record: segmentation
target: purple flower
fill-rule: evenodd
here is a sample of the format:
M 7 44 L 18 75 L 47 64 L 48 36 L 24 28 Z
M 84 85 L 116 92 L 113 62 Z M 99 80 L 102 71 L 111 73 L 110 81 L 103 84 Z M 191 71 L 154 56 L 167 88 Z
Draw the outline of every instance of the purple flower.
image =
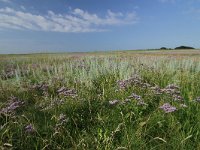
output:
M 142 79 L 141 79 L 139 75 L 136 74 L 134 75 L 130 78 L 125 80 L 121 80 L 117 81 L 119 89 L 122 90 L 123 90 L 128 87 L 128 86 L 132 84 L 139 85 L 143 85 Z
M 174 101 L 183 101 L 183 97 L 179 95 L 173 95 Z
M 23 102 L 17 98 L 15 97 L 10 97 L 10 101 L 7 105 L 7 107 L 1 109 L 0 112 L 1 113 L 5 114 L 9 114 L 14 113 L 17 108 L 21 107 L 24 103 L 25 102 Z
M 167 113 L 168 113 L 176 111 L 178 109 L 176 107 L 172 106 L 168 103 L 166 103 L 161 106 L 159 108 L 164 110 L 166 114 Z
M 66 88 L 64 86 L 62 87 L 56 91 L 59 93 L 60 93 L 66 90 Z
M 134 93 L 132 93 L 131 96 L 127 97 L 130 98 L 132 98 L 138 100 L 138 101 L 141 100 L 141 96 L 138 95 Z
M 166 89 L 174 89 L 178 90 L 179 88 L 177 85 L 173 84 L 168 84 L 170 85 L 166 86 Z
M 119 103 L 119 100 L 112 100 L 114 101 L 109 101 L 110 106 L 111 105 L 115 105 Z
M 137 105 L 141 105 L 142 106 L 143 105 L 147 105 L 143 100 L 139 100 L 137 104 Z
M 69 120 L 69 118 L 65 117 L 67 116 L 61 113 L 57 119 L 56 129 L 57 128 L 58 128 L 62 126 L 68 122 Z
M 118 85 L 120 89 L 125 89 L 127 85 L 127 83 L 125 81 L 121 80 L 119 82 L 118 80 Z
M 57 92 L 59 95 L 68 96 L 72 96 L 70 97 L 75 98 L 77 95 L 77 91 L 76 93 L 75 89 L 69 89 L 63 86 L 62 88 L 61 86 L 61 88 L 57 90 Z
M 164 90 L 163 92 L 163 89 L 162 89 L 156 85 L 157 86 L 151 87 L 151 89 L 156 95 L 160 95 L 163 94 Z
M 167 93 L 165 94 L 176 95 L 177 99 L 179 100 L 183 99 L 180 97 L 178 99 L 178 96 L 180 96 L 181 91 L 180 93 L 179 89 L 180 89 L 177 85 L 171 84 L 167 86 L 163 89 L 162 88 L 163 92 Z
M 27 133 L 31 133 L 35 132 L 35 131 L 34 127 L 30 124 L 26 126 L 25 129 L 26 134 Z

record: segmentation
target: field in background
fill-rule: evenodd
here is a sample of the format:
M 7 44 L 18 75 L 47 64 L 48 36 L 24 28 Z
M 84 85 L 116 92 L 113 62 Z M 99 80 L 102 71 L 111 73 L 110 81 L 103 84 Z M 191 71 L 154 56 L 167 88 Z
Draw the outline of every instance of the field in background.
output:
M 158 51 L 127 51 L 105 52 L 49 54 L 9 55 L 0 55 L 0 149 L 86 149 L 142 149 L 172 149 L 176 150 L 181 149 L 200 149 L 200 50 L 168 50 Z

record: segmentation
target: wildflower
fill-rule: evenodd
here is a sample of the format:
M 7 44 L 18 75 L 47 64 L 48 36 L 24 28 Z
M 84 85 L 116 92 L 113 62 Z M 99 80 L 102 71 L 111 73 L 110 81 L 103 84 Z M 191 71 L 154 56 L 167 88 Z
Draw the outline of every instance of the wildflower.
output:
M 74 98 L 75 97 L 77 96 L 76 91 L 73 89 L 69 89 L 63 86 L 62 88 L 61 86 L 61 88 L 57 90 L 57 93 L 60 95 L 66 96 L 70 96 Z
M 66 118 L 66 114 L 65 116 L 62 112 L 57 119 L 57 122 L 55 126 L 55 133 L 54 134 L 60 133 L 60 132 L 63 128 L 65 124 L 69 121 L 69 118 Z
M 26 134 L 27 133 L 31 133 L 35 132 L 35 130 L 33 126 L 33 125 L 30 124 L 26 126 L 25 129 Z
M 157 86 L 155 86 L 150 88 L 153 90 L 156 90 L 161 89 Z
M 68 122 L 68 118 L 65 117 L 67 116 L 61 113 L 59 116 L 58 121 L 60 124 L 64 124 L 64 123 Z
M 184 104 L 180 104 L 180 107 L 187 108 L 185 107 L 189 107 L 188 106 Z
M 109 101 L 110 106 L 111 105 L 115 105 L 119 103 L 119 100 L 112 100 L 114 101 Z
M 9 114 L 14 113 L 15 110 L 20 107 L 25 103 L 23 102 L 16 97 L 12 96 L 11 98 L 10 96 L 10 101 L 7 105 L 7 107 L 1 109 L 0 112 L 1 113 L 5 114 Z
M 195 101 L 198 102 L 200 102 L 200 97 L 197 97 Z
M 64 86 L 62 87 L 56 91 L 59 93 L 60 93 L 66 90 L 66 88 Z
M 46 83 L 41 83 L 39 84 L 34 84 L 31 88 L 30 90 L 34 89 L 35 90 L 41 91 L 43 95 L 47 97 L 49 95 L 48 90 L 49 85 Z
M 138 101 L 137 105 L 142 105 L 140 106 L 144 105 L 147 105 L 143 100 L 139 100 L 141 101 Z
M 133 84 L 143 86 L 143 84 L 142 80 L 139 75 L 136 74 L 134 75 L 130 78 L 126 80 L 121 80 L 117 81 L 119 88 L 122 90 L 126 88 L 127 88 L 128 85 Z
M 7 68 L 7 69 L 2 72 L 1 77 L 3 79 L 7 79 L 15 77 L 15 69 L 10 67 Z
M 127 98 L 132 98 L 137 100 L 141 100 L 141 96 L 138 95 L 134 93 L 133 93 Z
M 48 90 L 48 85 L 45 83 L 39 83 L 41 84 L 36 84 L 32 86 L 32 88 L 37 90 L 46 91 Z
M 163 92 L 163 89 L 159 88 L 161 87 L 156 86 L 155 87 L 151 87 L 151 89 L 156 95 L 160 95 L 163 94 L 164 90 Z
M 130 103 L 132 101 L 130 99 L 126 99 L 122 102 L 120 103 L 123 104 Z
M 167 94 L 171 94 L 175 93 L 175 90 L 173 89 L 163 89 L 161 90 Z
M 174 94 L 173 97 L 175 101 L 183 101 L 183 97 L 179 95 Z
M 168 113 L 176 111 L 178 109 L 176 107 L 172 106 L 168 103 L 166 103 L 161 106 L 159 108 L 164 110 L 166 114 L 167 113 Z
M 122 80 L 117 82 L 120 89 L 125 89 L 127 85 L 128 84 L 124 81 Z
M 166 86 L 166 89 L 173 89 L 178 90 L 179 88 L 177 85 L 173 84 L 168 84 L 170 85 Z
M 173 95 L 175 94 L 176 95 L 180 95 L 180 93 L 179 89 L 180 89 L 177 85 L 171 84 L 167 86 L 162 90 L 165 92 L 165 93 Z
M 123 101 L 127 103 L 130 102 L 132 101 L 129 99 L 126 99 Z
M 143 88 L 147 88 L 152 86 L 151 85 L 147 83 L 143 83 Z

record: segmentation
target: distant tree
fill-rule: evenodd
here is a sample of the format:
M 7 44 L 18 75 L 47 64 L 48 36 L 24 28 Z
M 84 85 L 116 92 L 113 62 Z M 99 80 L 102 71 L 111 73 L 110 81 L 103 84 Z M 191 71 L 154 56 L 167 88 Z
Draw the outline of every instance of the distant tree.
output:
M 161 47 L 160 50 L 167 50 L 167 48 L 165 47 Z
M 178 47 L 174 48 L 176 49 L 195 49 L 195 48 L 187 46 L 180 46 Z

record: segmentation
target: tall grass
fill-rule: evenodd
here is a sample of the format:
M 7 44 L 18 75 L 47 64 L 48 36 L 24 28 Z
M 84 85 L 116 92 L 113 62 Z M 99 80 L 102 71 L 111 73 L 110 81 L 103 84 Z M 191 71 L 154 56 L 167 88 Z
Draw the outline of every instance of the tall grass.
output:
M 93 53 L 83 54 L 61 54 L 23 55 L 1 56 L 0 73 L 0 149 L 110 149 L 182 149 L 200 149 L 200 98 L 198 99 L 200 95 L 200 59 L 199 55 L 193 56 L 181 51 L 172 56 L 171 53 L 161 54 L 158 52 L 145 52 L 105 53 L 97 54 Z M 166 90 L 166 86 L 174 84 L 180 91 L 181 100 L 175 100 L 174 95 L 165 92 L 157 93 L 155 87 L 162 91 Z M 164 103 L 169 103 L 177 109 L 173 112 L 167 113 L 160 108 Z M 142 101 L 129 97 L 133 93 L 139 96 Z M 125 84 L 125 87 L 120 87 L 119 83 Z

